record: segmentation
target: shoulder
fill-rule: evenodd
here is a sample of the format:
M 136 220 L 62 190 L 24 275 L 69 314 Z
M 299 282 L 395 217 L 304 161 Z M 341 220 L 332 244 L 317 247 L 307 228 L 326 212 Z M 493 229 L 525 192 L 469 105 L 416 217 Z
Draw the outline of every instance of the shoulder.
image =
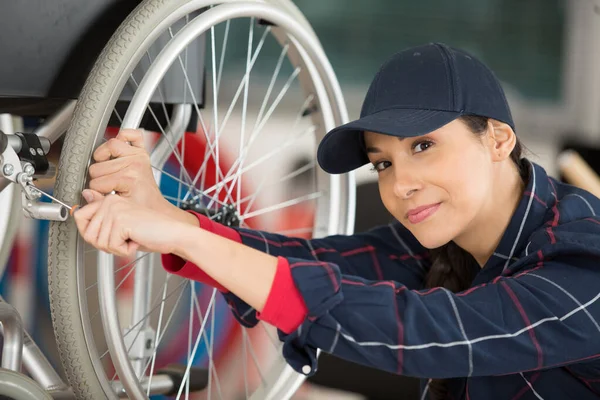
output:
M 562 225 L 568 224 L 572 222 L 600 215 L 600 199 L 592 194 L 584 190 L 568 184 L 560 182 L 550 177 L 549 182 L 552 189 L 552 198 L 553 204 L 549 204 L 549 212 L 553 213 L 552 217 L 556 219 L 555 224 Z
M 563 222 L 556 225 L 548 224 L 538 228 L 530 237 L 522 257 L 533 257 L 537 259 L 562 258 L 566 256 L 571 257 L 591 257 L 595 259 L 600 257 L 600 217 L 593 215 L 589 215 L 581 218 Z
M 548 194 L 545 198 L 546 215 L 539 220 L 540 225 L 535 228 L 529 237 L 522 253 L 519 258 L 526 257 L 541 251 L 546 255 L 554 254 L 558 252 L 564 253 L 565 251 L 595 254 L 600 255 L 600 199 L 586 191 L 558 181 L 552 178 L 548 178 Z

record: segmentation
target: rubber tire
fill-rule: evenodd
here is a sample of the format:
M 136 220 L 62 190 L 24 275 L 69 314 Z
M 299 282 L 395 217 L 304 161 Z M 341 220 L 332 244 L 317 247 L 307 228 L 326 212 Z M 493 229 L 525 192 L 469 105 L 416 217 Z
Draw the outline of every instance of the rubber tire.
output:
M 95 130 L 101 123 L 103 112 L 120 76 L 120 72 L 154 27 L 180 6 L 190 1 L 184 0 L 145 0 L 125 20 L 104 48 L 87 80 L 77 103 L 71 123 L 66 135 L 60 158 L 54 194 L 68 204 L 81 204 L 81 194 L 87 174 L 87 165 L 91 157 Z M 77 399 L 90 399 L 117 398 L 113 392 L 106 393 L 103 389 L 92 362 L 85 339 L 78 295 L 78 267 L 77 258 L 78 234 L 74 221 L 70 219 L 65 222 L 51 222 L 49 230 L 48 263 L 49 294 L 52 319 L 59 353 L 65 373 Z M 300 11 L 288 0 L 266 0 L 282 7 L 300 17 Z M 302 16 L 303 23 L 308 24 Z
M 14 400 L 53 400 L 49 393 L 44 390 L 33 380 L 25 375 L 6 369 L 0 369 L 0 396 L 7 396 Z

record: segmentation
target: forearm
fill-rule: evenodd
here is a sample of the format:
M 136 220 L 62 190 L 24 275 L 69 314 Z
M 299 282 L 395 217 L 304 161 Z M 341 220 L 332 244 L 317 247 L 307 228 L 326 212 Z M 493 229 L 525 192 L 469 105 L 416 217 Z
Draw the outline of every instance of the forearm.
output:
M 187 224 L 182 232 L 182 240 L 178 243 L 174 252 L 178 256 L 190 261 L 200 268 L 207 274 L 259 312 L 263 310 L 275 276 L 278 258 L 203 230 Z

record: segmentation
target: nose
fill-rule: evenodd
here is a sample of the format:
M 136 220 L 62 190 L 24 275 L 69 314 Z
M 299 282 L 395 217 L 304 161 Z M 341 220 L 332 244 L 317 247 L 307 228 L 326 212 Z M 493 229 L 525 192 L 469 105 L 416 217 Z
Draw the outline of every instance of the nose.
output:
M 401 199 L 408 199 L 412 197 L 419 189 L 420 191 L 422 185 L 415 172 L 411 170 L 405 163 L 402 163 L 406 165 L 400 168 L 396 168 L 395 175 L 394 187 L 393 189 L 396 196 Z

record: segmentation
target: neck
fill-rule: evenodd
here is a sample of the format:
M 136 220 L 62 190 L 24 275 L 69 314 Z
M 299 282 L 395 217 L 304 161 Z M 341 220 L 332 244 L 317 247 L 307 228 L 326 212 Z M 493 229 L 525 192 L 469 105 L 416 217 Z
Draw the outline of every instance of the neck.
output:
M 522 196 L 524 185 L 517 168 L 512 161 L 508 162 L 498 166 L 494 182 L 507 182 L 501 185 L 492 185 L 490 200 L 482 209 L 482 210 L 466 231 L 453 240 L 456 244 L 472 255 L 482 268 L 496 249 L 514 214 Z

